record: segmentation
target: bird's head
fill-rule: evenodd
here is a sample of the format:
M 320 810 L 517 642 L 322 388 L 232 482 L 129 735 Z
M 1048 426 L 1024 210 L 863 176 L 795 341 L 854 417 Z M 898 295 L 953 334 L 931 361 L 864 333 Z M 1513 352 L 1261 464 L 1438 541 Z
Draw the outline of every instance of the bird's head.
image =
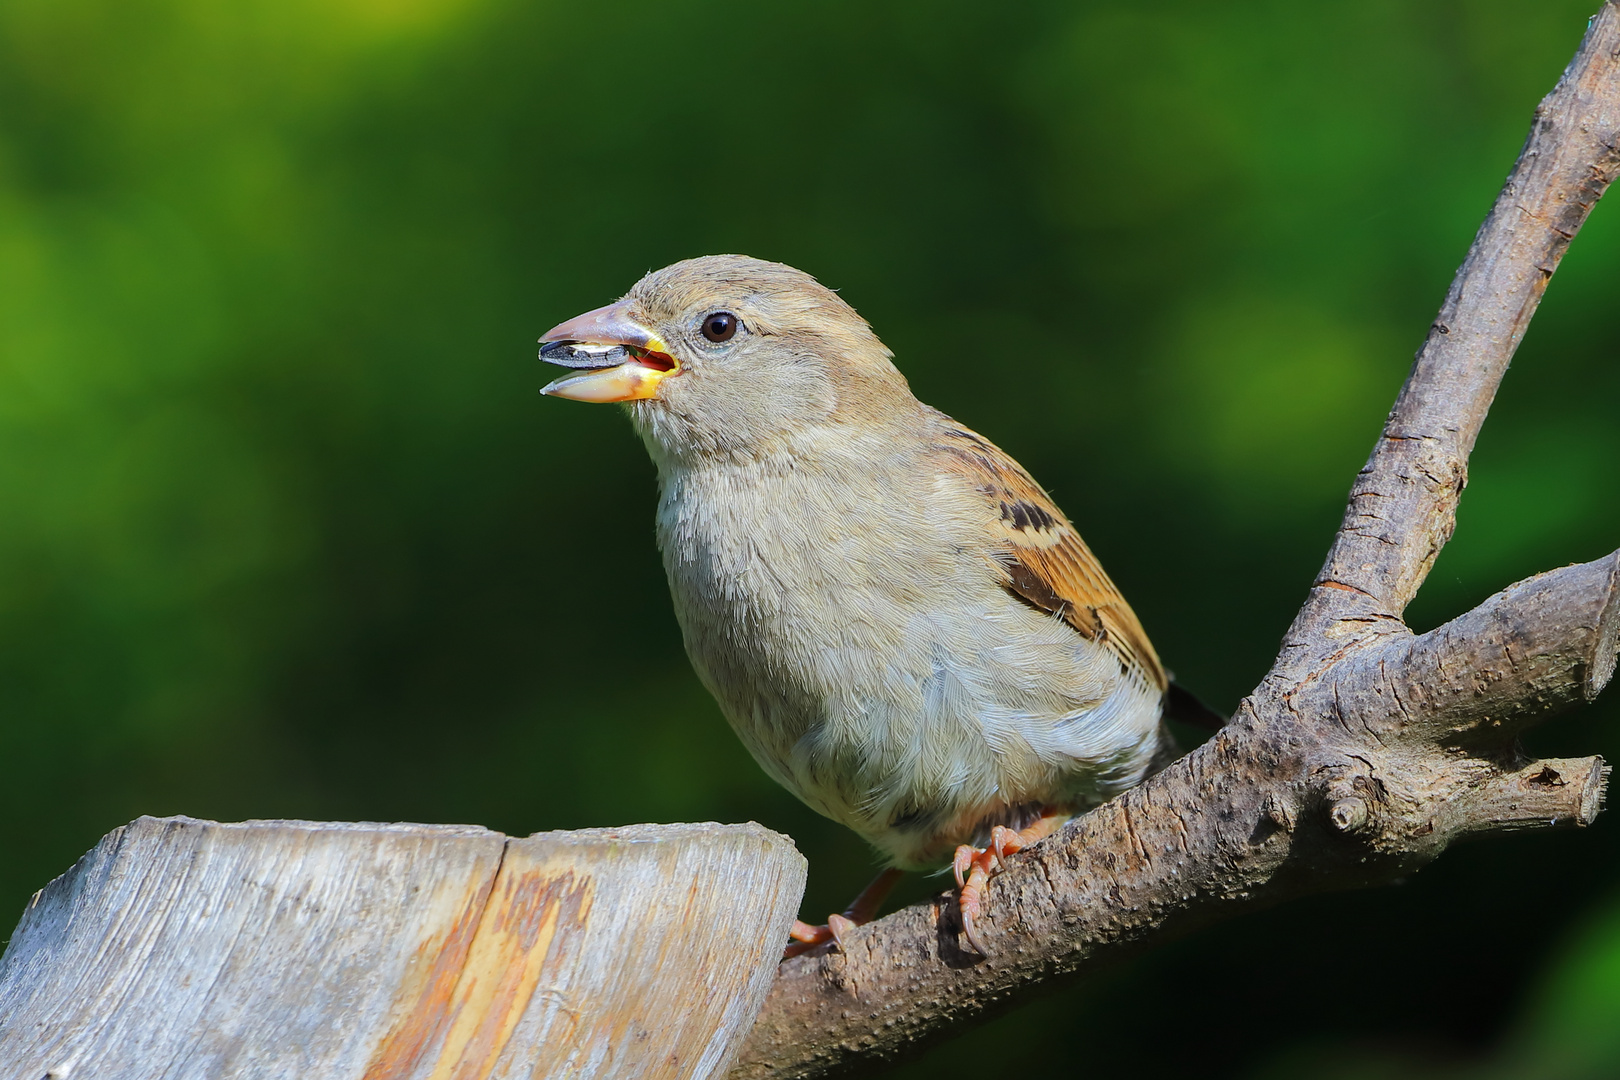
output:
M 680 262 L 644 276 L 622 300 L 559 324 L 543 337 L 540 359 L 580 371 L 544 386 L 542 393 L 581 401 L 629 403 L 634 422 L 654 449 L 673 456 L 755 454 L 807 428 L 864 417 L 879 418 L 916 406 L 903 379 L 867 323 L 834 292 L 795 268 L 738 255 L 714 255 Z

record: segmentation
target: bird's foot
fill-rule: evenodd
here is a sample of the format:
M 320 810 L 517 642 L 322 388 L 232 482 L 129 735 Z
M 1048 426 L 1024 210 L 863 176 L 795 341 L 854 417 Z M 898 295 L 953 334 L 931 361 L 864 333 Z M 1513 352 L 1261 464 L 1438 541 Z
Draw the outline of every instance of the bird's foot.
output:
M 1006 857 L 1019 851 L 1052 834 L 1067 820 L 1069 815 L 1048 813 L 1021 831 L 998 825 L 992 829 L 989 845 L 983 849 L 961 844 L 955 852 L 952 869 L 959 888 L 959 910 L 963 933 L 974 950 L 984 956 L 990 956 L 989 951 L 976 927 L 976 921 L 982 912 L 985 891 L 992 873 L 1003 868 Z
M 844 951 L 844 935 L 855 928 L 872 920 L 883 902 L 902 876 L 902 871 L 891 868 L 883 871 L 854 899 L 844 913 L 829 915 L 827 925 L 813 926 L 796 919 L 789 933 L 791 941 L 784 951 L 784 960 L 802 954 L 831 941 Z
M 783 958 L 787 959 L 807 952 L 830 941 L 835 943 L 843 950 L 843 936 L 859 924 L 843 915 L 831 913 L 826 924 L 814 926 L 796 919 L 789 932 L 790 943 L 784 950 Z

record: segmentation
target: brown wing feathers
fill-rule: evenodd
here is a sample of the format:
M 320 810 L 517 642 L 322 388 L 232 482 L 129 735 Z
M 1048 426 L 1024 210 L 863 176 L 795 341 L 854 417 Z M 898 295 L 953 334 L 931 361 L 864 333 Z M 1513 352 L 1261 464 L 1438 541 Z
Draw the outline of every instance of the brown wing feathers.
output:
M 951 421 L 946 425 L 943 446 L 947 468 L 962 474 L 996 511 L 1005 545 L 995 553 L 995 561 L 1006 575 L 1006 588 L 1034 607 L 1060 616 L 1081 635 L 1110 649 L 1123 665 L 1162 689 L 1168 684 L 1159 660 L 1137 618 L 1075 529 L 1035 481 L 1010 456 L 976 433 Z

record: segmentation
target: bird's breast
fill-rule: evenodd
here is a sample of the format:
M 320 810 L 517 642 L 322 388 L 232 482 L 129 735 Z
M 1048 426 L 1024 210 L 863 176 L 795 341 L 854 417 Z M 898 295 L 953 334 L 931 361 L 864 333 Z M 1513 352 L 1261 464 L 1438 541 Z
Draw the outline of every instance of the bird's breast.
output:
M 904 484 L 903 463 L 880 463 L 864 476 L 852 466 L 810 475 L 790 462 L 662 470 L 657 532 L 689 658 L 738 734 L 766 771 L 818 811 L 850 825 L 904 861 L 904 847 L 975 808 L 1043 799 L 1071 783 L 1082 760 L 1103 761 L 1138 747 L 1157 724 L 1156 704 L 1138 702 L 1108 710 L 1120 682 L 1116 664 L 1060 620 L 1033 610 L 1002 588 L 982 554 L 952 540 L 949 510 L 929 502 L 927 486 Z

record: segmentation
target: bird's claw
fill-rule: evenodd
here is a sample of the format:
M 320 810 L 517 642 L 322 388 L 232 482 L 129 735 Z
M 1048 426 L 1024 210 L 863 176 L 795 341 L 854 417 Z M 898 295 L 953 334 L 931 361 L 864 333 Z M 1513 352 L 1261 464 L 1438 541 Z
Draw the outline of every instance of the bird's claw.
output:
M 835 938 L 829 925 L 814 926 L 796 919 L 789 931 L 790 942 L 784 949 L 783 959 L 788 959 L 805 953 Z
M 981 898 L 988 882 L 994 856 L 992 849 L 977 849 L 969 845 L 962 845 L 957 848 L 953 861 L 953 871 L 959 886 L 959 898 L 958 905 L 962 930 L 970 945 L 981 955 L 988 956 L 989 952 L 974 924 L 981 911 Z
M 843 914 L 830 914 L 825 925 L 813 926 L 796 919 L 789 931 L 790 943 L 785 949 L 783 960 L 808 952 L 831 941 L 846 953 L 845 942 L 847 935 L 857 927 L 872 920 L 883 902 L 902 875 L 901 871 L 891 868 L 883 871 L 857 896 Z
M 784 950 L 784 959 L 800 955 L 829 942 L 836 944 L 841 951 L 848 951 L 845 945 L 846 936 L 860 924 L 843 915 L 834 913 L 828 916 L 828 923 L 816 927 L 796 919 L 789 933 L 790 943 Z
M 990 954 L 976 926 L 976 920 L 982 912 L 982 901 L 992 873 L 1005 869 L 1007 857 L 1020 851 L 1055 831 L 1067 817 L 1048 813 L 1022 832 L 1000 825 L 992 828 L 989 845 L 983 850 L 964 844 L 957 848 L 952 863 L 953 873 L 959 889 L 959 911 L 963 934 L 975 951 L 988 958 Z

